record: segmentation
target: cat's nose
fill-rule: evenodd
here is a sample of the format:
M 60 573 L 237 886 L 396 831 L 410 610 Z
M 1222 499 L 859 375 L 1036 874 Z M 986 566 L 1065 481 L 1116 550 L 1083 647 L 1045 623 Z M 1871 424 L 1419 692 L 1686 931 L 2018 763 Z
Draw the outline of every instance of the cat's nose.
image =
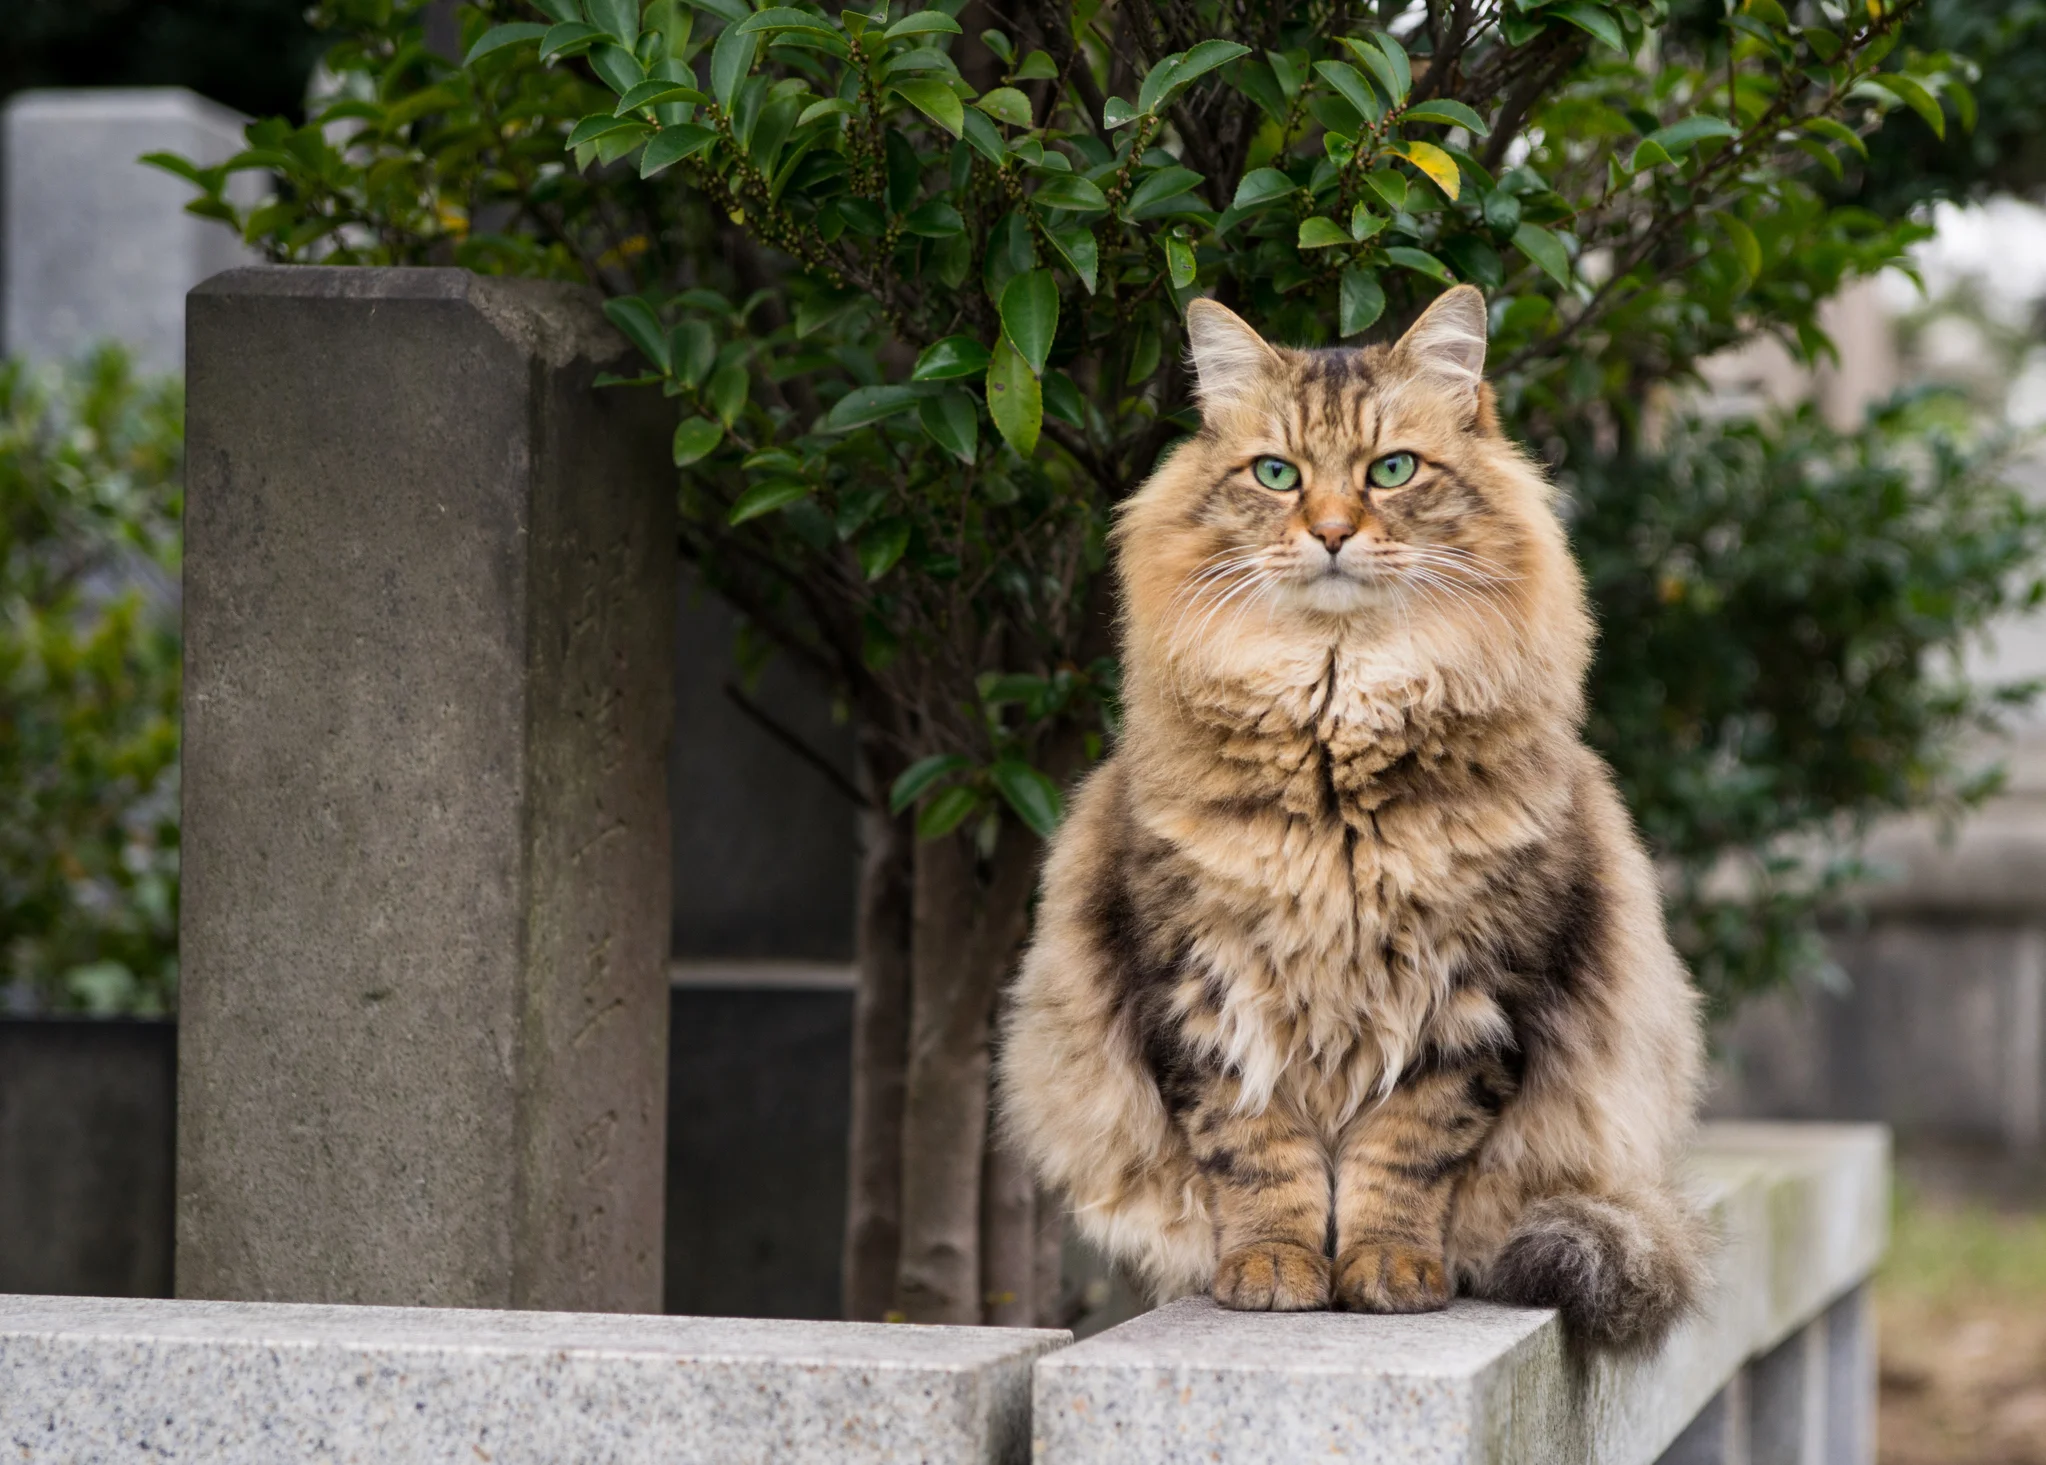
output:
M 1321 541 L 1332 555 L 1338 553 L 1344 544 L 1356 531 L 1355 525 L 1346 519 L 1329 519 L 1316 522 L 1310 528 L 1310 532 Z

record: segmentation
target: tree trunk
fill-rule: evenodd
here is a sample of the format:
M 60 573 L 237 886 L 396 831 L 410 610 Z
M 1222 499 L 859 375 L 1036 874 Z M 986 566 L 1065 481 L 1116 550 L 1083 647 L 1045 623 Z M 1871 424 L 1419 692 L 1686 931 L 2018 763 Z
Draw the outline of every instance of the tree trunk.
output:
M 886 814 L 884 786 L 863 818 L 864 851 L 856 936 L 858 963 L 854 1016 L 847 1214 L 842 1265 L 842 1304 L 847 1319 L 877 1321 L 885 1318 L 893 1305 L 901 1230 L 902 1124 L 909 1007 L 912 857 L 913 835 L 907 820 Z
M 989 1106 L 989 1038 L 995 999 L 1024 935 L 1038 844 L 1025 830 L 1008 825 L 983 873 L 966 836 L 954 835 L 917 844 L 914 856 L 909 1042 L 902 1126 L 901 1230 L 895 1307 L 909 1322 L 981 1323 L 981 1232 L 982 1172 Z
M 1009 1147 L 998 1141 L 991 1126 L 984 1160 L 981 1273 L 985 1323 L 997 1326 L 1034 1326 L 1037 1311 L 1036 1278 L 1037 1192 L 1027 1167 Z
M 1035 1195 L 1034 1287 L 1033 1314 L 1029 1321 L 1032 1326 L 1051 1328 L 1067 1326 L 1063 1290 L 1063 1268 L 1064 1214 L 1057 1195 L 1039 1189 Z

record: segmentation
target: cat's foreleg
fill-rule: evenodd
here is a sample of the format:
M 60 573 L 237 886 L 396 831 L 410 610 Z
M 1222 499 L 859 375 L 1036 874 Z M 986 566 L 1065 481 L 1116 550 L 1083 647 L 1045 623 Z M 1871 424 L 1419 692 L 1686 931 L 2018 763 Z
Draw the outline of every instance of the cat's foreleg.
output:
M 1183 1119 L 1189 1144 L 1201 1177 L 1216 1233 L 1217 1260 L 1211 1294 L 1220 1305 L 1238 1310 L 1297 1311 L 1327 1308 L 1330 1296 L 1330 1265 L 1325 1250 L 1331 1181 L 1324 1153 L 1308 1122 L 1279 1102 L 1269 1103 L 1256 1113 L 1238 1112 L 1235 1083 L 1220 1078 Z
M 1435 1311 L 1447 1305 L 1451 1288 L 1444 1252 L 1452 1195 L 1461 1173 L 1490 1131 L 1512 1089 L 1512 1077 L 1501 1054 L 1487 1050 L 1432 1059 L 1408 1072 L 1388 1095 L 1359 1113 L 1342 1132 L 1335 1156 L 1335 1260 L 1332 1279 L 1336 1304 L 1352 1310 L 1385 1313 Z

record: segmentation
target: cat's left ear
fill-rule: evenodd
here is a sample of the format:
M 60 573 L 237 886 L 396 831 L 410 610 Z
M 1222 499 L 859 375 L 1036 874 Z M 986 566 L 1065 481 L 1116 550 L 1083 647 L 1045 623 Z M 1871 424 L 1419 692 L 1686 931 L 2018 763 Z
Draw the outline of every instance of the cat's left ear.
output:
M 1396 348 L 1416 370 L 1436 378 L 1445 388 L 1469 393 L 1474 403 L 1478 395 L 1486 356 L 1488 321 L 1484 298 L 1477 286 L 1457 285 L 1437 298 L 1401 338 Z

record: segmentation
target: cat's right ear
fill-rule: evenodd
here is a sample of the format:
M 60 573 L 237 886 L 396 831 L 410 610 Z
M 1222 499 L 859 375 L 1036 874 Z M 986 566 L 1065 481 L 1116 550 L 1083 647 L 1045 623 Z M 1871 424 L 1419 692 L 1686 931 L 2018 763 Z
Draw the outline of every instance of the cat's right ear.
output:
M 1261 382 L 1279 366 L 1279 358 L 1271 346 L 1249 325 L 1227 308 L 1209 299 L 1196 299 L 1188 304 L 1186 317 L 1189 345 L 1198 378 L 1198 395 L 1203 409 L 1234 406 L 1246 400 Z

